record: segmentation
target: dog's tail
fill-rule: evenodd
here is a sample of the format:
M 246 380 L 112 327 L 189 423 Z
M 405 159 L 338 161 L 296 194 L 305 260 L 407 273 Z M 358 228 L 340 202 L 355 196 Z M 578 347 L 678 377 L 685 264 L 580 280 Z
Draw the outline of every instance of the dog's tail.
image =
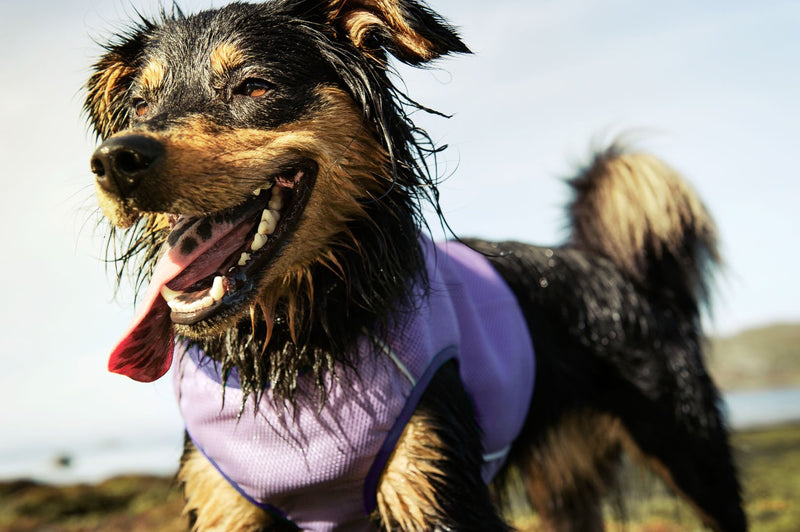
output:
M 711 274 L 720 261 L 716 240 L 716 227 L 706 208 L 697 195 L 677 172 L 650 154 L 628 152 L 616 144 L 594 156 L 593 161 L 570 181 L 576 195 L 569 209 L 572 225 L 571 244 L 580 249 L 609 258 L 624 272 L 650 289 L 681 301 L 683 307 L 697 309 L 708 301 Z
M 715 227 L 705 206 L 682 178 L 658 159 L 614 146 L 601 152 L 570 182 L 576 194 L 569 208 L 573 231 L 565 247 L 538 247 L 513 242 L 493 243 L 470 242 L 485 253 L 513 290 L 528 321 L 536 353 L 536 382 L 526 423 L 510 454 L 509 466 L 496 485 L 515 487 L 515 467 L 521 474 L 529 500 L 538 509 L 543 523 L 553 530 L 603 530 L 603 496 L 614 491 L 617 466 L 623 450 L 656 473 L 697 510 L 701 520 L 716 531 L 743 532 L 747 526 L 718 392 L 702 361 L 705 341 L 699 314 L 708 297 L 713 269 L 719 262 Z

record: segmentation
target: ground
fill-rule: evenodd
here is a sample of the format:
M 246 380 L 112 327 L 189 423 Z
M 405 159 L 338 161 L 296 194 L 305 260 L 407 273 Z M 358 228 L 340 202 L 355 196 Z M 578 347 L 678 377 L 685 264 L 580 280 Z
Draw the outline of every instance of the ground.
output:
M 173 479 L 148 476 L 126 476 L 112 479 L 96 485 L 50 486 L 23 480 L 0 483 L 0 532 L 56 531 L 71 532 L 88 532 L 92 531 L 117 532 L 125 531 L 170 532 L 186 532 L 186 521 L 181 515 L 181 496 Z M 800 506 L 797 495 L 800 484 L 800 424 L 736 433 L 733 438 L 745 491 L 746 507 L 754 532 L 795 532 L 800 522 Z M 607 510 L 610 532 L 687 532 L 703 529 L 687 506 L 668 494 L 662 484 L 630 466 L 623 473 L 626 490 L 623 526 L 619 510 L 609 506 Z M 516 517 L 516 524 L 522 532 L 538 530 L 536 515 L 525 514 Z

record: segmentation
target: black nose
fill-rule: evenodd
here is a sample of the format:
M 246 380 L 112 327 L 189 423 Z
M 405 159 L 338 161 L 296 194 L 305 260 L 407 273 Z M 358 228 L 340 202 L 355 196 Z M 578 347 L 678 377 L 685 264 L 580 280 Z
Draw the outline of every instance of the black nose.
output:
M 108 139 L 97 148 L 91 159 L 91 170 L 96 176 L 97 183 L 105 190 L 121 197 L 128 196 L 141 182 L 146 177 L 151 174 L 159 159 L 163 157 L 165 150 L 162 144 L 153 138 L 141 135 L 128 135 Z

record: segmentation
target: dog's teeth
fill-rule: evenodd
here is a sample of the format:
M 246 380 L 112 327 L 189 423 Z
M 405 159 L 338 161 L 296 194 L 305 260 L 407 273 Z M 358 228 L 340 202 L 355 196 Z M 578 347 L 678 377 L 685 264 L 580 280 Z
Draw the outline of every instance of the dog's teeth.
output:
M 251 245 L 251 250 L 256 251 L 260 249 L 266 244 L 267 238 L 264 234 L 258 233 L 255 236 L 253 241 Z
M 259 233 L 264 234 L 272 234 L 274 231 L 280 218 L 280 214 L 277 211 L 266 209 L 262 213 L 261 222 L 259 225 Z
M 168 304 L 173 301 L 182 294 L 181 292 L 172 290 L 165 285 L 161 289 L 161 293 L 162 297 L 166 300 Z
M 171 300 L 173 301 L 168 301 L 168 305 L 171 310 L 182 313 L 187 312 L 191 312 L 194 305 L 175 300 Z
M 269 209 L 276 211 L 280 211 L 283 206 L 283 194 L 280 187 L 273 187 L 270 200 L 268 204 Z
M 262 189 L 260 188 L 257 189 L 252 192 L 253 197 L 254 196 L 259 196 L 261 193 Z
M 240 257 L 238 264 L 238 266 L 243 266 L 249 261 L 251 257 L 248 253 L 244 252 L 243 252 Z
M 221 299 L 225 294 L 225 290 L 223 284 L 223 276 L 215 276 L 212 287 L 210 290 L 209 295 L 213 300 L 217 301 Z
M 209 307 L 213 305 L 215 301 L 215 299 L 209 295 L 210 296 L 205 296 L 201 301 L 201 308 L 205 308 Z

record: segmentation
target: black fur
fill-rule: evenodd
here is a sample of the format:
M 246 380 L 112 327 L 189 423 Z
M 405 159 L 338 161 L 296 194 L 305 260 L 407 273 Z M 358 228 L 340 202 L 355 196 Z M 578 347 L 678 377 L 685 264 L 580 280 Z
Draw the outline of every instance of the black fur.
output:
M 661 462 L 671 473 L 678 489 L 719 522 L 720 530 L 742 530 L 746 528 L 735 470 L 716 390 L 705 369 L 702 358 L 704 340 L 697 326 L 697 305 L 682 307 L 680 298 L 661 292 L 658 285 L 647 289 L 621 274 L 618 267 L 607 259 L 572 248 L 541 248 L 513 242 L 495 243 L 467 241 L 485 253 L 513 289 L 528 320 L 537 355 L 537 373 L 534 394 L 524 432 L 515 443 L 513 463 L 525 464 L 531 460 L 531 454 L 566 417 L 607 414 L 619 419 L 644 454 Z M 603 495 L 607 486 L 598 485 L 592 477 L 577 481 L 580 491 L 560 493 L 552 513 L 590 512 L 589 503 Z M 607 463 L 600 459 L 596 466 L 608 475 L 614 472 L 607 469 L 618 458 L 612 452 Z

